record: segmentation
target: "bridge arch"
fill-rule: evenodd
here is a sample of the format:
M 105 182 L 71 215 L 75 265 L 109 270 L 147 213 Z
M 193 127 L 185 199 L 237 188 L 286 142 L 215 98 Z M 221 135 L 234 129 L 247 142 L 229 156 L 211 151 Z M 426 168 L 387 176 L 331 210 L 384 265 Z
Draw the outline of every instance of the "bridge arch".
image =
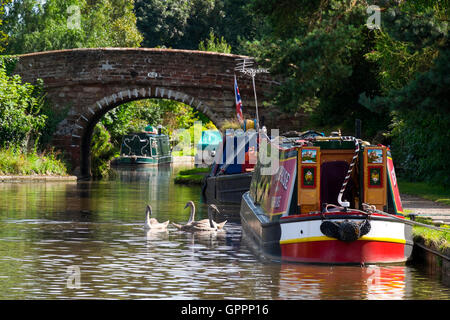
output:
M 89 176 L 89 144 L 94 126 L 106 112 L 126 102 L 142 99 L 157 98 L 171 99 L 185 103 L 204 113 L 219 127 L 225 119 L 235 119 L 234 75 L 237 58 L 249 58 L 230 54 L 184 50 L 137 48 L 98 48 L 94 49 L 74 49 L 32 53 L 19 56 L 14 72 L 20 75 L 25 82 L 34 83 L 39 78 L 43 80 L 46 92 L 55 114 L 62 115 L 51 142 L 53 146 L 64 151 L 72 164 L 72 173 L 80 177 Z M 260 119 L 265 118 L 266 127 L 289 128 L 297 125 L 298 119 L 290 115 L 279 117 L 281 113 L 263 104 L 276 83 L 269 74 L 257 74 L 256 85 Z M 252 119 L 255 115 L 255 104 L 251 79 L 236 72 L 243 105 L 244 117 Z
M 158 87 L 152 88 L 151 87 L 145 88 L 137 88 L 129 89 L 114 93 L 99 100 L 93 105 L 83 108 L 79 116 L 74 123 L 71 135 L 71 148 L 80 148 L 80 172 L 82 177 L 86 177 L 90 176 L 91 159 L 90 154 L 91 140 L 93 132 L 95 126 L 107 112 L 125 103 L 140 100 L 157 98 L 178 101 L 190 106 L 208 116 L 214 124 L 219 125 L 223 120 L 217 118 L 210 108 L 200 100 L 187 94 L 177 91 L 169 90 L 165 88 Z

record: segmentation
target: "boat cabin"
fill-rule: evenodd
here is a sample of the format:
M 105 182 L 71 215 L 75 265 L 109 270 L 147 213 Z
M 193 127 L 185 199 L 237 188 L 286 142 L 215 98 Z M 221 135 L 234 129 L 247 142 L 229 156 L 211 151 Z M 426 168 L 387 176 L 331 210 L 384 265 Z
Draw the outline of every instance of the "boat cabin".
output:
M 223 139 L 216 151 L 210 173 L 203 182 L 202 187 L 202 193 L 203 199 L 206 203 L 221 204 L 235 204 L 239 205 L 241 203 L 242 195 L 249 190 L 252 177 L 252 173 L 257 160 L 256 158 L 257 150 L 257 136 L 255 130 L 244 132 L 228 132 Z
M 214 157 L 216 153 L 216 150 L 220 145 L 222 141 L 222 136 L 219 130 L 206 130 L 202 132 L 201 137 L 197 143 L 196 146 L 195 163 L 197 166 L 202 164 L 206 165 L 210 165 L 214 161 Z
M 395 173 L 389 149 L 381 145 L 373 145 L 353 139 L 346 140 L 341 137 L 331 137 L 317 136 L 312 139 L 304 140 L 300 138 L 294 139 L 284 139 L 279 148 L 279 167 L 276 173 L 272 175 L 262 175 L 260 170 L 264 167 L 258 163 L 255 169 L 254 176 L 250 188 L 250 195 L 268 216 L 273 220 L 286 216 L 306 214 L 323 211 L 327 208 L 338 207 L 361 209 L 363 203 L 373 205 L 376 209 L 394 214 L 403 214 L 396 181 Z
M 240 134 L 236 134 L 233 132 L 228 132 L 219 145 L 216 152 L 212 166 L 211 173 L 212 176 L 221 175 L 238 174 L 252 171 L 256 163 L 257 145 L 257 136 L 255 131 L 248 131 Z

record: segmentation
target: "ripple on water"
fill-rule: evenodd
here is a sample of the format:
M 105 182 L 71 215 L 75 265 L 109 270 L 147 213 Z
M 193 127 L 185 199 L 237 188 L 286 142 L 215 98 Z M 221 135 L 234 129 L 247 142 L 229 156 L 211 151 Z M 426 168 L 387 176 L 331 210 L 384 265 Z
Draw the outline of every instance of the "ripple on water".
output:
M 142 227 L 143 204 L 151 202 L 154 208 L 166 208 L 158 213 L 158 220 L 186 221 L 186 212 L 182 210 L 187 200 L 199 201 L 199 189 L 163 184 L 167 188 L 155 187 L 153 177 L 144 183 L 116 181 L 111 182 L 50 185 L 38 192 L 25 188 L 19 192 L 3 187 L 0 196 L 0 232 L 0 299 L 70 299 L 74 298 L 91 299 L 381 299 L 450 299 L 450 289 L 443 287 L 439 281 L 410 266 L 379 267 L 373 282 L 368 281 L 365 269 L 344 267 L 324 267 L 260 262 L 241 239 L 241 226 L 237 223 L 227 223 L 225 232 L 205 234 L 192 234 L 169 228 L 168 232 L 156 233 L 145 231 Z M 81 287 L 76 289 L 67 288 L 68 268 L 75 265 L 80 267 Z M 21 192 L 26 207 L 13 209 L 8 197 L 16 197 Z M 199 203 L 199 216 L 206 214 L 206 206 Z M 28 196 L 33 191 L 33 198 Z

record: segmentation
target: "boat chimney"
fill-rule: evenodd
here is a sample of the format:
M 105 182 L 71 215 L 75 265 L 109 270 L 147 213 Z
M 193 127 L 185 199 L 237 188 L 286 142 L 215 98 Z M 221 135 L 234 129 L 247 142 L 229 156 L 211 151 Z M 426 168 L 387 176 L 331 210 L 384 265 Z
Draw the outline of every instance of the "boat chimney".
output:
M 361 139 L 361 120 L 359 119 L 355 119 L 355 136 L 357 139 Z

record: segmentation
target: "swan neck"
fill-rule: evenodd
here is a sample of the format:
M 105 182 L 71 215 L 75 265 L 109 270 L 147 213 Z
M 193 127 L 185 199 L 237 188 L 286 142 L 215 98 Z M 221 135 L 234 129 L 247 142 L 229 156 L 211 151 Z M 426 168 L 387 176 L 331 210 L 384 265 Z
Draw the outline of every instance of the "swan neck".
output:
M 151 213 L 151 209 L 148 205 L 146 211 L 146 223 L 149 227 L 150 225 L 150 219 Z
M 188 224 L 192 223 L 194 221 L 195 213 L 195 207 L 193 203 L 190 203 L 190 216 L 188 222 Z
M 212 217 L 212 211 L 210 210 L 208 210 L 208 216 L 211 229 L 212 228 L 214 228 L 214 225 Z

